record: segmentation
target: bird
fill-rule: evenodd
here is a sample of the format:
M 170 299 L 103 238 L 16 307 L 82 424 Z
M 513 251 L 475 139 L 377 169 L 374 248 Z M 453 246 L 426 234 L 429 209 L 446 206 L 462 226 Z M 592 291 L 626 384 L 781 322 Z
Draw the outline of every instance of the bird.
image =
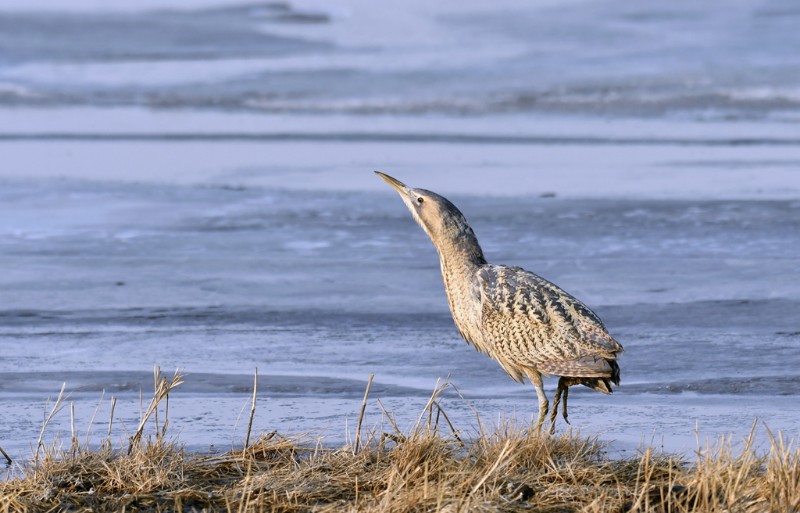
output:
M 612 384 L 619 386 L 621 371 L 616 358 L 623 352 L 623 346 L 611 336 L 602 321 L 590 308 L 555 284 L 523 268 L 488 263 L 473 230 L 460 210 L 446 198 L 429 190 L 408 187 L 402 182 L 382 172 L 374 171 L 398 193 L 414 219 L 430 238 L 438 253 L 446 295 L 455 325 L 462 337 L 476 349 L 494 359 L 513 380 L 524 384 L 526 376 L 536 389 L 539 411 L 534 430 L 540 434 L 549 410 L 549 402 L 543 386 L 543 377 L 552 375 L 560 377 L 550 417 L 550 434 L 554 433 L 560 401 L 563 395 L 562 416 L 568 425 L 567 400 L 570 386 L 583 385 L 605 394 L 612 394 Z

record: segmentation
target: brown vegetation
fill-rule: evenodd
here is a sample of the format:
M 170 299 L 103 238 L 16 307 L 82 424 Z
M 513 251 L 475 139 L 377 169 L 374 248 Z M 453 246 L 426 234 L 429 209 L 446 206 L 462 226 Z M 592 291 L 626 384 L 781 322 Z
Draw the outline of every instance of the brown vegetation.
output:
M 527 429 L 502 424 L 492 432 L 479 432 L 468 440 L 455 431 L 438 405 L 439 387 L 432 397 L 415 427 L 402 434 L 386 415 L 393 433 L 369 432 L 359 447 L 330 448 L 273 433 L 262 436 L 245 449 L 214 456 L 188 454 L 165 437 L 164 426 L 149 439 L 132 438 L 129 448 L 113 449 L 108 443 L 93 451 L 75 442 L 69 450 L 45 449 L 25 467 L 22 476 L 0 484 L 0 512 L 35 511 L 301 511 L 482 512 L 506 511 L 667 512 L 700 511 L 783 512 L 800 511 L 800 449 L 770 434 L 771 450 L 762 456 L 753 449 L 753 435 L 736 451 L 729 440 L 721 439 L 716 446 L 699 452 L 695 461 L 685 461 L 648 450 L 636 458 L 610 459 L 596 440 L 570 436 L 540 436 Z M 156 373 L 156 379 L 166 380 L 159 393 L 163 399 L 180 379 L 167 380 Z

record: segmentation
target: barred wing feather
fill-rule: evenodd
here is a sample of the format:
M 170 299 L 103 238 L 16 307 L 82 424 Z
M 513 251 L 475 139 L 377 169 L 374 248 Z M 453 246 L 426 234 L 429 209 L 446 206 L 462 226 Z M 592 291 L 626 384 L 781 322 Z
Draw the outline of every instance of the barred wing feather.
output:
M 493 355 L 499 360 L 505 360 L 521 369 L 531 368 L 543 373 L 580 377 L 614 377 L 616 354 L 623 350 L 622 346 L 610 336 L 601 320 L 591 309 L 553 283 L 521 268 L 496 265 L 483 265 L 477 273 L 481 296 L 481 329 Z

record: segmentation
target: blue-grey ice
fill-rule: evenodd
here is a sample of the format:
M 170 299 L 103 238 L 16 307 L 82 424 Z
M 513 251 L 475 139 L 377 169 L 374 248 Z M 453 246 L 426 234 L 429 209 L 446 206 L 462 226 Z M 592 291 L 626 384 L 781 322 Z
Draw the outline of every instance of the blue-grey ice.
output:
M 476 411 L 487 425 L 505 418 L 528 424 L 537 410 L 534 390 L 510 381 L 497 366 L 462 342 L 449 315 L 434 250 L 390 191 L 371 174 L 375 168 L 450 197 L 468 217 L 489 259 L 524 267 L 557 283 L 595 310 L 624 347 L 622 387 L 608 398 L 576 390 L 571 397 L 573 426 L 631 452 L 643 443 L 685 452 L 722 434 L 746 435 L 755 419 L 796 438 L 800 421 L 800 52 L 799 11 L 791 0 L 745 3 L 463 1 L 383 3 L 354 0 L 251 4 L 234 1 L 44 1 L 32 6 L 0 0 L 0 366 L 0 445 L 15 458 L 26 458 L 37 438 L 46 401 L 66 382 L 82 439 L 104 390 L 93 429 L 95 443 L 105 435 L 112 396 L 118 397 L 113 438 L 120 441 L 137 427 L 140 386 L 147 397 L 154 365 L 187 372 L 186 382 L 169 398 L 172 433 L 194 450 L 226 449 L 242 441 L 255 366 L 262 377 L 254 430 L 314 433 L 338 444 L 351 436 L 368 375 L 376 374 L 366 419 L 370 427 L 382 421 L 377 399 L 406 427 L 415 422 L 437 379 L 448 376 L 462 394 L 448 393 L 442 403 L 457 428 L 476 429 Z M 46 440 L 70 433 L 66 409 L 50 425 Z

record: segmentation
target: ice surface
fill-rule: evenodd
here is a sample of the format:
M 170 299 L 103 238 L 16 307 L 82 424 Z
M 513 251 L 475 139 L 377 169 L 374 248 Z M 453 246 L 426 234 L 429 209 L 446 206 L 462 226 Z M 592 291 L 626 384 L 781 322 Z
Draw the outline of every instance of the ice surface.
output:
M 79 1 L 0 4 L 0 317 L 0 445 L 15 458 L 26 458 L 38 435 L 44 404 L 66 382 L 82 433 L 102 397 L 91 440 L 105 437 L 111 395 L 118 398 L 113 439 L 123 440 L 138 421 L 140 387 L 147 395 L 153 365 L 188 372 L 186 383 L 170 398 L 170 421 L 176 435 L 193 450 L 223 449 L 240 444 L 254 366 L 262 375 L 255 430 L 317 433 L 338 444 L 351 436 L 367 377 L 377 374 L 372 393 L 407 426 L 415 421 L 437 379 L 450 375 L 463 397 L 451 391 L 442 403 L 456 426 L 476 429 L 476 411 L 487 424 L 506 418 L 528 423 L 537 405 L 531 387 L 512 383 L 496 365 L 460 340 L 448 315 L 435 251 L 394 193 L 371 173 L 375 168 L 447 196 L 465 212 L 492 262 L 520 265 L 556 282 L 594 308 L 627 350 L 621 359 L 623 385 L 610 398 L 579 389 L 571 397 L 571 420 L 583 433 L 599 435 L 623 455 L 644 443 L 686 453 L 707 437 L 748 433 L 755 417 L 793 437 L 800 422 L 798 356 L 800 325 L 800 155 L 796 10 L 789 0 L 765 4 L 569 2 L 326 2 L 306 0 L 283 4 L 166 1 L 122 2 Z M 69 432 L 69 415 L 62 414 L 52 423 L 47 439 Z M 380 423 L 378 403 L 369 401 L 367 423 Z

